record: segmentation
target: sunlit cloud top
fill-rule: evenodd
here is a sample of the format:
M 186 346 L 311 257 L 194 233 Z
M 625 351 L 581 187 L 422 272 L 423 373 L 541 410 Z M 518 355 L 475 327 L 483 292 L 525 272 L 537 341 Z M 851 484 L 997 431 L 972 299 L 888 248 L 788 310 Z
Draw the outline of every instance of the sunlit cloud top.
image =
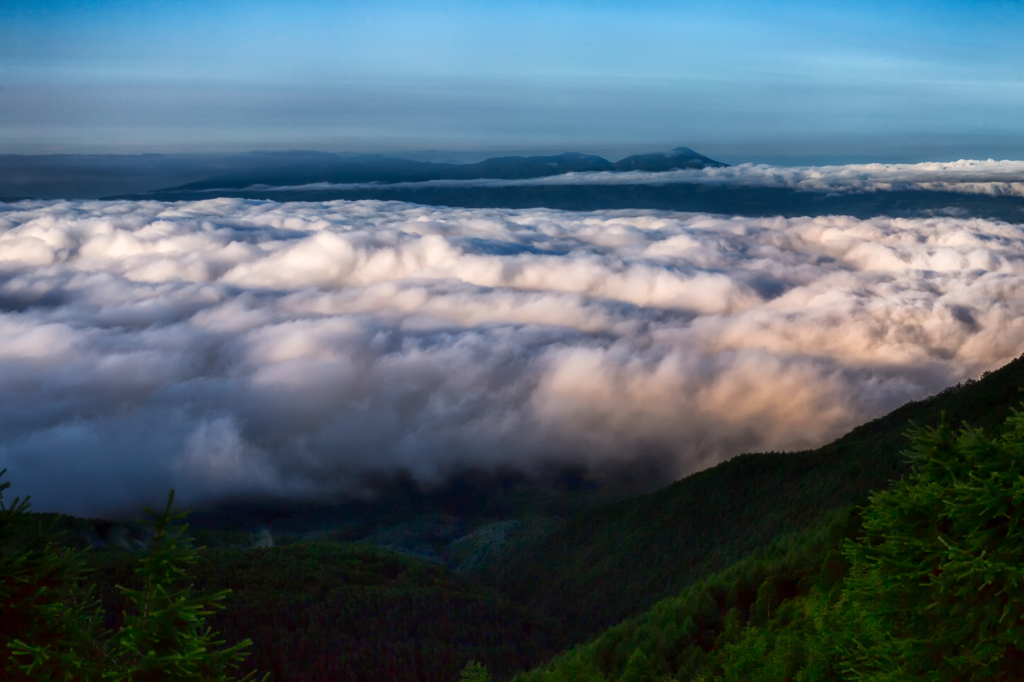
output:
M 1019 354 L 1024 340 L 1024 234 L 1018 225 L 971 218 L 752 218 L 642 211 L 487 210 L 429 207 L 393 202 L 281 203 L 215 199 L 201 202 L 26 202 L 0 205 L 0 462 L 39 508 L 93 515 L 153 502 L 173 486 L 190 505 L 242 495 L 312 496 L 361 493 L 370 478 L 405 473 L 428 485 L 464 468 L 532 470 L 551 463 L 601 469 L 656 457 L 671 477 L 686 474 L 743 452 L 814 447 L 896 407 L 997 367 Z

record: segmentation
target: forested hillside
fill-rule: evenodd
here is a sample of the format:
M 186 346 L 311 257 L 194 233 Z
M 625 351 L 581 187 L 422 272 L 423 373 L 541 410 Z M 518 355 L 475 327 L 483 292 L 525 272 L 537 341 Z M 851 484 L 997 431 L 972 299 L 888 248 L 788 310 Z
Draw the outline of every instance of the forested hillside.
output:
M 935 425 L 943 412 L 953 427 L 965 423 L 984 428 L 998 427 L 1024 396 L 1024 359 L 1019 358 L 998 370 L 927 399 L 908 404 L 883 417 L 856 428 L 844 437 L 811 452 L 747 454 L 686 478 L 652 494 L 581 513 L 555 531 L 511 555 L 494 576 L 495 583 L 514 598 L 544 613 L 555 614 L 562 620 L 572 641 L 581 641 L 679 591 L 696 580 L 723 569 L 784 534 L 812 527 L 831 511 L 864 502 L 869 492 L 887 487 L 890 481 L 908 471 L 901 453 L 908 445 L 904 434 L 911 424 Z
M 814 529 L 786 537 L 656 605 L 646 613 L 608 629 L 596 640 L 568 651 L 539 669 L 516 677 L 516 682 L 617 682 L 685 680 L 727 682 L 838 682 L 842 680 L 1016 680 L 1024 678 L 1024 461 L 1024 413 L 1016 412 L 996 434 L 966 428 L 958 432 L 947 424 L 914 430 L 907 458 L 913 470 L 886 490 L 872 494 L 868 505 L 823 517 Z
M 204 592 L 233 589 L 227 609 L 212 616 L 208 622 L 230 642 L 251 638 L 253 645 L 241 668 L 271 673 L 274 680 L 345 680 L 376 681 L 455 680 L 468 659 L 477 659 L 503 678 L 557 653 L 561 627 L 555 620 L 527 611 L 491 589 L 419 560 L 371 547 L 342 543 L 310 543 L 253 550 L 206 550 L 194 573 L 196 588 Z M 133 557 L 129 552 L 98 553 L 92 558 L 107 614 L 122 612 L 122 598 L 114 584 L 133 585 Z

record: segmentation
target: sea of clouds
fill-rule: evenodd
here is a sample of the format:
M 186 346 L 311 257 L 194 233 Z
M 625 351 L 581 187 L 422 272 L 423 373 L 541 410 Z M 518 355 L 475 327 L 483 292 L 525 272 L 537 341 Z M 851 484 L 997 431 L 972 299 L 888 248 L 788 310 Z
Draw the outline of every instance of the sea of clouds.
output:
M 995 196 L 1024 196 L 1024 161 L 997 161 L 989 159 L 909 164 L 862 164 L 827 166 L 803 166 L 785 167 L 747 163 L 734 166 L 652 172 L 642 171 L 614 172 L 575 172 L 545 177 L 522 179 L 435 180 L 422 182 L 376 183 L 318 183 L 284 186 L 256 185 L 248 189 L 283 191 L 348 190 L 390 188 L 456 187 L 475 188 L 584 185 L 639 185 L 692 184 L 733 187 L 765 187 L 834 194 L 911 190 L 949 192 Z M 203 190 L 218 193 L 223 189 Z
M 301 497 L 362 492 L 368 480 L 402 471 L 430 484 L 464 467 L 533 469 L 557 462 L 603 466 L 656 457 L 677 477 L 746 451 L 804 448 L 820 445 L 868 419 L 1017 357 L 1024 341 L 1024 232 L 1020 226 L 975 219 L 747 218 L 645 211 L 579 212 L 443 208 L 384 202 L 277 203 L 214 198 L 198 202 L 24 202 L 0 206 L 0 461 L 20 493 L 31 493 L 37 508 L 87 514 L 151 503 L 173 485 L 186 504 L 263 493 Z

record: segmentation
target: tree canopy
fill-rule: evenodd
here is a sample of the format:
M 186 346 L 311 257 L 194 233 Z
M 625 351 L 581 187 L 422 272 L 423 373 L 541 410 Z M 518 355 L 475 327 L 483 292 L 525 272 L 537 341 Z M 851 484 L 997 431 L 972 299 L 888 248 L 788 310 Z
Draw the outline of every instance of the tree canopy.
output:
M 867 680 L 914 679 L 941 680 L 1024 679 L 1024 441 L 1024 413 L 1013 412 L 1000 436 L 991 437 L 979 430 L 967 428 L 956 434 L 944 423 L 938 427 L 916 429 L 908 455 L 915 466 L 912 474 L 873 496 L 864 514 L 862 537 L 845 545 L 844 552 L 852 567 L 842 598 L 851 638 L 843 648 L 850 678 Z
M 0 671 L 10 680 L 102 680 L 106 682 L 166 682 L 202 679 L 221 682 L 252 680 L 254 672 L 237 679 L 231 672 L 244 659 L 251 642 L 246 639 L 228 647 L 205 623 L 206 617 L 220 607 L 231 591 L 202 594 L 193 590 L 189 571 L 198 560 L 198 551 L 185 536 L 187 526 L 178 522 L 186 515 L 173 512 L 173 490 L 162 513 L 148 510 L 151 542 L 139 560 L 136 570 L 139 588 L 119 587 L 129 607 L 125 610 L 121 627 L 107 631 L 101 602 L 94 597 L 82 551 L 62 546 L 58 532 L 28 516 L 29 500 L 16 498 L 10 506 L 3 505 L 2 496 L 10 483 L 0 483 Z
M 544 666 L 517 678 L 520 682 L 661 680 L 837 682 L 841 680 L 884 681 L 924 680 L 938 682 L 1024 679 L 1024 414 L 1014 411 L 995 435 L 968 426 L 956 432 L 943 418 L 937 426 L 915 428 L 908 432 L 910 473 L 869 498 L 868 503 L 809 532 L 787 538 L 659 603 L 643 615 L 615 626 L 592 642 L 565 653 Z

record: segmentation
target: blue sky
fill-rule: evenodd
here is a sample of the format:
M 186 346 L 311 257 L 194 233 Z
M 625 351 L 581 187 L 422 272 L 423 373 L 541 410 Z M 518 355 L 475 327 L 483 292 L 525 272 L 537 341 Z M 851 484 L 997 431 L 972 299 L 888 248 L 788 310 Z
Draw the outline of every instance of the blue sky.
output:
M 1024 2 L 507 2 L 144 2 L 58 2 L 5 0 L 0 14 L 0 153 L 99 152 L 183 152 L 289 149 L 384 151 L 431 149 L 531 152 L 577 150 L 616 156 L 685 144 L 727 161 L 821 162 L 942 160 L 965 157 L 1023 158 L 1024 144 Z

